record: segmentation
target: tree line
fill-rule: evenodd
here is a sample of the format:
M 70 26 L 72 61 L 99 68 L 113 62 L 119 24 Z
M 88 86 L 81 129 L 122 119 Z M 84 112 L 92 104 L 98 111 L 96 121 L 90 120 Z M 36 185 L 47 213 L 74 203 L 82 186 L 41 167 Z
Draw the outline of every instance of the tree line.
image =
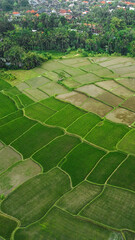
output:
M 39 65 L 42 61 L 46 61 L 51 56 L 46 53 L 43 55 L 35 53 L 37 51 L 45 52 L 52 50 L 64 52 L 68 52 L 79 48 L 86 52 L 93 53 L 91 54 L 100 53 L 117 54 L 135 56 L 135 11 L 120 9 L 115 9 L 111 13 L 106 6 L 102 8 L 98 7 L 93 8 L 91 12 L 84 17 L 75 18 L 68 22 L 64 17 L 58 16 L 55 14 L 48 15 L 43 13 L 39 17 L 29 14 L 19 19 L 15 18 L 12 22 L 9 22 L 7 17 L 1 15 L 0 20 L 0 27 L 1 31 L 0 40 L 0 46 L 1 66 L 4 66 L 4 61 L 11 62 L 13 67 L 31 68 Z

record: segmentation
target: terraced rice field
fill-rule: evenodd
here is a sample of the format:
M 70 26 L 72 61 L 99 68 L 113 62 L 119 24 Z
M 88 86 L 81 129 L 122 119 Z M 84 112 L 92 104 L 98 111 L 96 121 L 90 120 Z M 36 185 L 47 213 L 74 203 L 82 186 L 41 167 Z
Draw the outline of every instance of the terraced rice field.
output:
M 135 240 L 135 234 L 135 77 L 135 60 L 127 57 L 103 57 L 85 58 L 77 57 L 75 58 L 50 61 L 37 68 L 27 71 L 9 71 L 17 77 L 12 83 L 0 79 L 0 239 L 9 240 Z M 60 73 L 64 74 L 64 80 L 60 79 Z

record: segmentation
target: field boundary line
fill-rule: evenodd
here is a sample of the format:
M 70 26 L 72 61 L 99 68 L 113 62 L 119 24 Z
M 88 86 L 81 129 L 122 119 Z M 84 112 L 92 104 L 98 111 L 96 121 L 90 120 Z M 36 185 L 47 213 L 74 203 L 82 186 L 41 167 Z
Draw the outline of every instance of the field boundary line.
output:
M 60 135 L 56 137 L 46 144 L 37 150 L 33 153 L 32 154 L 30 157 L 31 158 L 32 157 L 33 159 L 33 155 L 34 155 L 38 152 L 44 148 L 48 145 L 50 144 L 58 138 L 60 138 L 66 135 L 66 133 L 62 134 L 64 135 Z
M 93 172 L 96 167 L 102 160 L 102 159 L 110 153 L 110 151 L 109 151 L 105 153 L 106 154 L 102 156 L 98 161 L 87 175 L 85 178 L 85 181 L 89 176 L 92 172 Z
M 75 124 L 74 123 L 85 115 L 88 114 L 87 112 L 85 113 L 79 117 L 69 125 L 67 126 L 69 127 L 65 128 L 68 132 L 68 128 L 71 126 L 73 125 L 71 124 Z
M 129 156 L 128 154 L 124 159 L 116 168 L 110 175 L 105 182 L 106 185 L 110 179 L 113 175 L 120 167 L 128 158 Z M 114 184 L 114 186 L 115 186 L 115 185 Z
M 32 225 L 33 225 L 41 221 L 51 210 L 55 205 L 56 202 L 60 200 L 63 196 L 65 194 L 71 190 L 72 189 L 69 190 L 63 194 L 60 198 L 57 199 L 54 203 L 46 212 L 42 217 L 35 221 L 31 223 L 26 226 L 22 226 L 21 228 L 21 226 L 18 228 L 25 229 L 31 226 Z M 71 189 L 70 182 L 70 180 L 68 174 L 64 171 L 62 171 L 59 167 L 55 167 L 51 169 L 47 172 L 49 172 L 54 169 L 58 169 L 62 172 L 67 176 L 69 180 L 69 185 Z M 40 175 L 44 175 L 48 173 L 39 173 L 41 174 L 37 174 Z M 30 180 L 29 178 L 25 183 Z M 19 185 L 17 188 L 20 187 Z M 37 176 L 36 174 L 35 178 Z
M 77 215 L 82 216 L 81 213 L 85 208 L 99 198 L 101 198 L 99 197 L 103 195 L 101 194 L 103 194 L 106 187 L 105 183 L 103 186 L 103 188 L 99 194 L 90 201 L 85 205 L 84 205 L 80 211 L 79 211 Z
M 26 133 L 38 123 L 33 124 L 29 129 L 28 129 L 24 132 L 18 137 L 12 141 L 9 145 L 11 146 L 12 144 Z
M 70 212 L 66 211 L 68 210 L 63 209 L 60 207 L 56 205 L 53 206 L 71 215 L 72 216 L 84 221 L 90 222 L 96 225 L 97 226 L 102 227 L 106 229 L 108 229 L 119 232 L 120 234 L 122 230 L 120 229 L 115 228 L 108 225 L 106 225 L 100 222 L 94 220 L 90 218 L 84 217 L 86 216 L 79 215 L 75 215 Z
M 21 111 L 20 109 L 17 109 L 15 112 L 10 113 L 0 118 L 0 122 L 3 119 L 19 111 Z M 22 112 L 23 112 L 23 111 Z
M 133 131 L 135 131 L 135 129 L 133 128 L 131 129 L 118 141 L 116 145 L 116 149 L 119 150 L 120 150 L 118 147 L 118 146 L 121 142 L 127 135 Z M 127 152 L 127 153 L 133 155 L 131 153 Z
M 65 107 L 64 107 L 58 111 L 57 110 L 54 114 L 44 121 L 45 125 L 46 123 L 50 118 L 55 116 L 56 114 L 60 112 L 68 106 L 70 104 L 66 104 Z
M 6 124 L 1 125 L 0 128 L 1 128 L 6 125 L 13 122 L 18 119 L 23 118 L 25 116 L 21 116 L 19 117 L 14 119 L 10 121 L 5 123 Z

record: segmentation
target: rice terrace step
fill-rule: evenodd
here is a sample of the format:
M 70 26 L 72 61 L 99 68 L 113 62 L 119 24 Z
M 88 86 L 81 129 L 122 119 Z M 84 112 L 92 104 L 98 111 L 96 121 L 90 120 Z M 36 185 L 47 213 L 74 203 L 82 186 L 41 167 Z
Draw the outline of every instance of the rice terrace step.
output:
M 39 68 L 25 71 L 21 70 L 9 70 L 9 72 L 16 76 L 15 80 L 0 79 L 0 239 L 9 240 L 135 240 L 135 234 L 135 76 L 135 60 L 127 57 L 82 57 L 66 58 L 51 60 L 45 63 Z M 58 79 L 62 72 L 64 80 Z

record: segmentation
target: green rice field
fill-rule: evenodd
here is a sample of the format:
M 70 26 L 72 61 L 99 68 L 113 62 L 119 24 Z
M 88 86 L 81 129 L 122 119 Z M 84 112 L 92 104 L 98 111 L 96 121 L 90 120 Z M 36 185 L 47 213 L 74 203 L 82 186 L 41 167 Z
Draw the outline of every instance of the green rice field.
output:
M 66 57 L 45 62 L 41 67 L 29 70 L 9 70 L 15 77 L 13 81 L 0 79 L 0 240 L 135 240 L 135 234 L 135 77 L 135 59 L 128 57 L 77 57 L 70 58 Z M 62 72 L 64 79 L 59 79 Z

